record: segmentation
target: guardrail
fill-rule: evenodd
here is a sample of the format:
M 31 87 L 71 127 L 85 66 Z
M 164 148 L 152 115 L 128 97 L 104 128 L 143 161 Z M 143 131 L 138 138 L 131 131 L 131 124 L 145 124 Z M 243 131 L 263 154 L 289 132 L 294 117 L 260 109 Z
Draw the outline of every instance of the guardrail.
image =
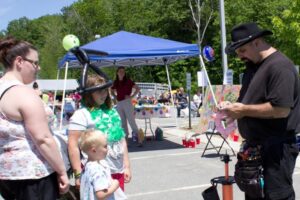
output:
M 168 86 L 167 84 L 155 83 L 148 83 L 140 82 L 136 82 L 136 84 L 140 87 L 142 96 L 143 95 L 150 96 L 155 96 L 153 97 L 158 98 L 161 93 L 169 91 L 168 90 Z

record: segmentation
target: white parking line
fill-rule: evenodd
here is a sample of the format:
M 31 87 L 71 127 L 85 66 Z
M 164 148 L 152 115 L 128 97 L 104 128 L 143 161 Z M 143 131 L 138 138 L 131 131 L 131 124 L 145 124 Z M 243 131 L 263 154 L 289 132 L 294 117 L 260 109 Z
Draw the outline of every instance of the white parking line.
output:
M 132 160 L 140 160 L 144 159 L 159 158 L 163 157 L 178 156 L 182 156 L 192 154 L 199 154 L 200 156 L 201 152 L 185 152 L 183 153 L 178 153 L 168 154 L 160 155 L 146 156 L 131 158 L 129 159 Z
M 211 184 L 204 184 L 200 185 L 188 186 L 176 188 L 172 188 L 164 190 L 160 190 L 147 192 L 142 193 L 130 194 L 125 194 L 129 197 L 133 197 L 144 196 L 148 195 L 159 194 L 169 192 L 180 191 L 185 190 L 189 190 L 201 188 L 206 188 L 211 186 Z M 294 175 L 299 175 L 300 173 L 300 172 L 294 172 Z
M 194 189 L 203 188 L 211 186 L 211 184 L 205 184 L 201 185 L 187 186 L 185 187 L 173 188 L 165 190 L 161 190 L 148 192 L 132 194 L 127 194 L 128 197 L 135 197 L 149 195 L 164 193 L 169 192 L 176 191 L 189 190 Z
M 300 173 L 300 171 L 296 171 L 298 172 L 294 172 L 293 175 L 299 175 Z

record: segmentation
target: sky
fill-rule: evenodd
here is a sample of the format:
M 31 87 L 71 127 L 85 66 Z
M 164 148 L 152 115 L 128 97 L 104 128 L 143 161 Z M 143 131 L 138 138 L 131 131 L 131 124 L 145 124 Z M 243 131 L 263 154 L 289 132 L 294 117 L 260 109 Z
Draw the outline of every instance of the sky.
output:
M 18 19 L 22 17 L 26 17 L 29 19 L 35 19 L 45 15 L 52 14 L 57 14 L 61 13 L 61 9 L 66 6 L 70 6 L 72 3 L 78 1 L 76 0 L 0 0 L 0 30 L 4 30 L 6 29 L 9 22 L 13 20 Z

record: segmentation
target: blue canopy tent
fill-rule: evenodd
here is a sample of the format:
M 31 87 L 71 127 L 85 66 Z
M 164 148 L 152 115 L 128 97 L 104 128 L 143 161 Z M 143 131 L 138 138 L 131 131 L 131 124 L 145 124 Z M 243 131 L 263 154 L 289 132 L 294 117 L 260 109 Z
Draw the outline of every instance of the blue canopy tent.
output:
M 82 46 L 80 47 L 85 50 L 100 51 L 108 52 L 108 56 L 89 55 L 91 63 L 99 67 L 122 66 L 140 66 L 161 65 L 165 65 L 166 69 L 169 87 L 171 92 L 171 87 L 168 68 L 168 65 L 177 61 L 180 60 L 199 55 L 199 49 L 197 44 L 190 44 L 154 37 L 123 31 L 120 31 L 113 34 L 96 40 Z M 68 52 L 59 62 L 59 69 L 66 67 L 67 68 L 76 68 L 81 67 L 77 59 L 72 53 Z
M 96 40 L 82 46 L 80 47 L 86 50 L 91 50 L 95 51 L 100 50 L 108 53 L 108 56 L 103 57 L 101 56 L 90 55 L 90 61 L 100 67 L 119 66 L 131 66 L 154 65 L 167 65 L 176 61 L 190 57 L 197 56 L 199 52 L 197 44 L 189 44 L 165 39 L 142 35 L 124 31 L 120 31 L 113 34 Z M 80 66 L 75 56 L 69 52 L 59 61 L 59 68 L 64 67 L 66 62 L 68 62 L 70 67 L 80 67 Z
M 166 69 L 169 87 L 170 92 L 172 90 L 169 76 L 168 65 L 177 61 L 191 57 L 199 56 L 199 49 L 197 44 L 190 44 L 154 37 L 123 31 L 120 31 L 113 34 L 96 40 L 82 46 L 80 47 L 85 50 L 100 51 L 108 52 L 108 56 L 89 55 L 90 62 L 99 67 L 122 66 L 126 67 L 137 66 L 164 65 Z M 69 52 L 59 61 L 58 78 L 60 69 L 65 68 L 65 80 L 67 77 L 68 68 L 77 68 L 81 67 L 80 63 L 72 53 Z

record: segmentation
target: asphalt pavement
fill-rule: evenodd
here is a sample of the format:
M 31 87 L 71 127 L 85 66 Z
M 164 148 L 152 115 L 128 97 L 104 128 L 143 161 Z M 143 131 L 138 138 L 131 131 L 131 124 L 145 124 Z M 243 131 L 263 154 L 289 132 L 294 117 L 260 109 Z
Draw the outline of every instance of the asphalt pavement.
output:
M 182 144 L 182 139 L 186 134 L 190 135 L 197 132 L 197 126 L 199 122 L 199 118 L 192 118 L 191 123 L 192 129 L 189 129 L 189 122 L 188 118 L 151 118 L 151 127 L 154 133 L 156 127 L 161 127 L 164 133 L 164 137 L 162 141 L 150 140 L 152 135 L 148 122 L 147 127 L 146 135 L 149 140 L 145 142 L 143 147 L 136 147 L 134 143 L 129 143 L 129 153 L 131 164 L 132 174 L 132 178 L 131 182 L 125 185 L 125 192 L 129 200 L 191 200 L 202 199 L 202 192 L 211 185 L 210 180 L 215 177 L 224 176 L 225 172 L 224 168 L 225 164 L 219 158 L 227 152 L 230 154 L 232 153 L 228 146 L 224 145 L 221 151 L 221 155 L 218 155 L 215 150 L 208 150 L 202 158 L 201 156 L 207 142 L 205 135 L 200 135 L 200 144 L 193 148 L 185 148 Z M 294 187 L 296 194 L 296 199 L 300 200 L 300 162 L 298 158 L 294 174 Z M 233 196 L 235 200 L 240 200 L 244 199 L 243 194 L 235 184 L 233 184 Z M 229 175 L 233 176 L 234 166 L 236 160 L 235 156 L 231 156 L 231 161 L 229 163 Z M 239 148 L 239 142 L 235 142 L 228 140 L 231 147 L 237 152 Z M 141 119 L 136 119 L 137 123 L 139 127 L 145 129 L 145 120 Z M 214 144 L 218 145 L 223 141 L 217 136 L 213 138 Z M 220 199 L 222 199 L 222 185 L 217 186 Z
M 210 180 L 215 177 L 224 176 L 225 172 L 224 164 L 219 157 L 226 153 L 233 154 L 228 146 L 224 145 L 221 151 L 221 155 L 219 155 L 213 150 L 208 150 L 202 158 L 201 156 L 207 142 L 205 135 L 200 135 L 200 144 L 193 148 L 185 148 L 182 144 L 182 138 L 187 134 L 192 134 L 196 132 L 195 128 L 199 122 L 199 118 L 192 118 L 191 124 L 194 129 L 189 129 L 189 123 L 188 118 L 152 118 L 151 123 L 153 131 L 159 126 L 164 132 L 164 137 L 163 141 L 150 140 L 151 132 L 149 129 L 149 124 L 147 124 L 147 130 L 146 135 L 148 139 L 145 143 L 143 147 L 137 147 L 132 143 L 130 143 L 129 150 L 129 154 L 131 162 L 132 174 L 132 181 L 125 185 L 125 192 L 130 200 L 187 200 L 202 199 L 202 192 L 211 185 Z M 296 193 L 296 199 L 300 199 L 300 168 L 299 159 L 294 173 L 294 186 Z M 239 200 L 244 199 L 243 194 L 235 184 L 233 184 L 233 194 L 234 198 Z M 234 167 L 236 160 L 235 156 L 231 156 L 231 161 L 229 163 L 229 175 L 233 175 Z M 239 142 L 235 142 L 228 140 L 231 147 L 237 152 L 239 148 Z M 140 128 L 145 128 L 145 121 L 137 118 L 137 123 Z M 219 144 L 223 141 L 216 136 L 213 139 L 214 144 Z M 218 185 L 218 194 L 222 200 L 222 185 Z

